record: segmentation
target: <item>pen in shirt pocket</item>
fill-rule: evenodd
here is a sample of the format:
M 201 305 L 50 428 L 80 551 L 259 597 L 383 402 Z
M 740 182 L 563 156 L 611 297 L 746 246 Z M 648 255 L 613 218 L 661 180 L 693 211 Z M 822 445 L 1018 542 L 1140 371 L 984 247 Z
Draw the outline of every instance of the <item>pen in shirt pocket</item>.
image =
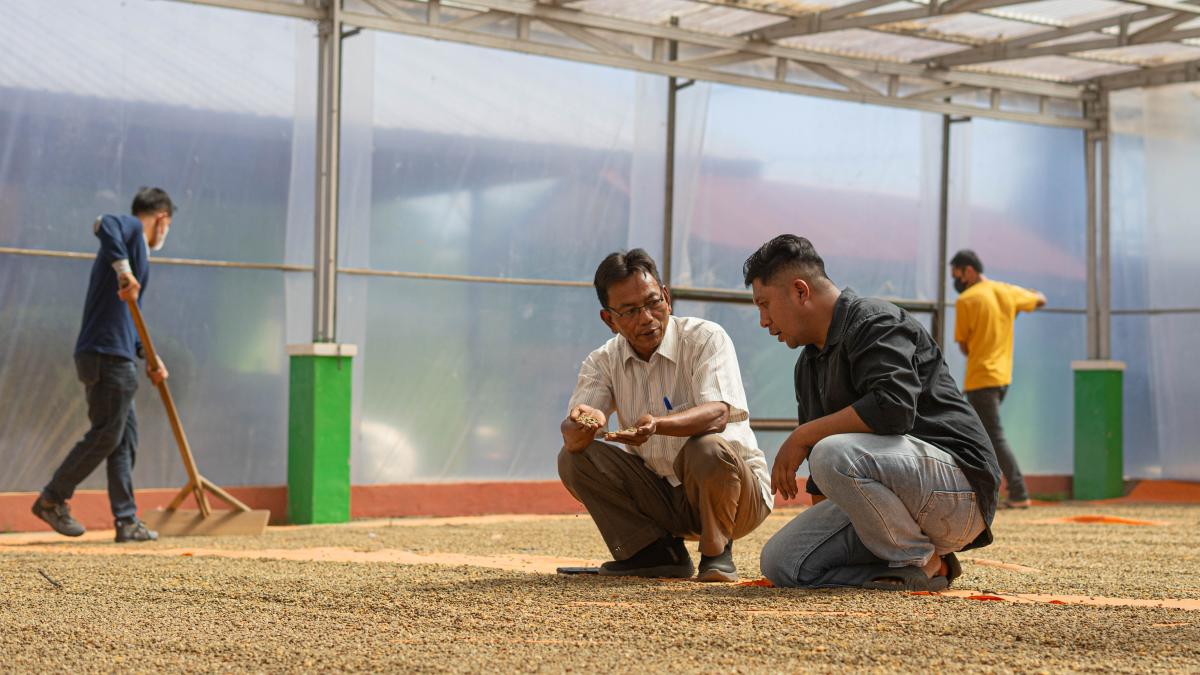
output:
M 663 402 L 666 409 L 669 413 L 673 411 L 673 407 L 668 397 L 664 396 L 663 398 Z

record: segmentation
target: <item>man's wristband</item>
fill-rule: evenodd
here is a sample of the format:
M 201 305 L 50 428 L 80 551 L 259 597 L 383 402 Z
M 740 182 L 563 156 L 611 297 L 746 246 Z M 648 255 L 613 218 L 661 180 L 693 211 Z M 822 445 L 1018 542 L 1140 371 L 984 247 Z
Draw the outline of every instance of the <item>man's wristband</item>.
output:
M 128 259 L 121 259 L 113 262 L 111 265 L 118 276 L 125 274 L 133 274 Z

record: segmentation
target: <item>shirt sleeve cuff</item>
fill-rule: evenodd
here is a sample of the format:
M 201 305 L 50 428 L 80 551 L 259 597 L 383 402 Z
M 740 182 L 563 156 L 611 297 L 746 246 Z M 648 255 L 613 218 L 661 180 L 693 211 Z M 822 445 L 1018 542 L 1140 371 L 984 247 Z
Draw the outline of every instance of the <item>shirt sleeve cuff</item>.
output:
M 884 421 L 883 411 L 881 410 L 874 394 L 869 392 L 863 396 L 852 404 L 852 407 L 867 426 L 873 431 L 877 433 L 888 427 Z
M 127 274 L 133 274 L 128 259 L 120 259 L 111 263 L 112 268 L 118 275 Z
M 712 387 L 699 392 L 696 402 L 696 405 L 712 402 L 718 402 L 726 404 L 729 408 L 729 423 L 743 422 L 749 420 L 749 414 L 746 408 L 734 401 L 735 397 L 726 395 L 725 391 L 719 387 Z

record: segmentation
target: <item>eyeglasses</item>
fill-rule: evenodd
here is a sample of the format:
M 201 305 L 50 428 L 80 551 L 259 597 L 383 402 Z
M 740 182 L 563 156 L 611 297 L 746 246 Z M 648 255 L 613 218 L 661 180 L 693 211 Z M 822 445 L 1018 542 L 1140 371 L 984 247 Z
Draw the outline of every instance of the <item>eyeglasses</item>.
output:
M 661 308 L 666 302 L 663 297 L 657 297 L 640 306 L 623 311 L 617 310 L 608 306 L 608 310 L 617 317 L 623 319 L 627 319 L 637 317 L 644 310 L 651 313 Z

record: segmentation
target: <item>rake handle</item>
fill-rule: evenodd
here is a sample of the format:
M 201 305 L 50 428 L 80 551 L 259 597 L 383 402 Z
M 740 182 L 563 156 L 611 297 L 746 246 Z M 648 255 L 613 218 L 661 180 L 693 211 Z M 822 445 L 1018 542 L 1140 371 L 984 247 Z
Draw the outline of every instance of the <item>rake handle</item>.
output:
M 206 517 L 211 513 L 203 486 L 205 481 L 199 473 L 174 402 L 165 379 L 156 385 L 167 413 L 189 480 L 189 485 L 196 500 L 202 515 Z M 145 351 L 148 363 L 158 365 L 158 357 L 144 320 L 136 301 L 126 300 Z

